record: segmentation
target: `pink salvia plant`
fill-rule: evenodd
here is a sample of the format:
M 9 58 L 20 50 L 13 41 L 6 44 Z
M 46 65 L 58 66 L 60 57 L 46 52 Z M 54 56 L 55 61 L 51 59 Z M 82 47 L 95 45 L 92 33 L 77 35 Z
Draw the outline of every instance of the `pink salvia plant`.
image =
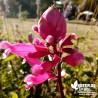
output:
M 45 42 L 40 41 L 40 39 L 36 38 L 33 39 L 33 44 L 29 43 L 24 43 L 12 44 L 6 41 L 2 41 L 0 44 L 0 48 L 3 49 L 5 49 L 5 51 L 3 54 L 3 58 L 7 57 L 10 52 L 25 59 L 30 65 L 31 67 L 31 74 L 29 74 L 25 77 L 24 82 L 26 82 L 26 87 L 25 85 L 26 90 L 28 90 L 34 85 L 42 83 L 47 80 L 51 78 L 52 79 L 57 78 L 58 87 L 60 92 L 61 98 L 64 98 L 62 82 L 61 81 L 61 65 L 63 61 L 73 67 L 82 63 L 84 59 L 84 56 L 76 49 L 71 48 L 67 48 L 66 46 L 71 45 L 73 45 L 72 39 L 77 39 L 77 37 L 73 32 L 70 36 L 66 37 L 66 23 L 64 18 L 62 14 L 56 7 L 52 6 L 53 7 L 49 7 L 42 15 L 38 23 L 39 24 L 32 27 L 42 38 Z M 50 58 L 52 58 L 47 61 L 40 61 L 39 58 L 44 57 L 46 56 L 50 56 Z M 53 67 L 56 67 L 57 69 L 57 74 L 55 75 L 53 71 Z M 65 56 L 62 54 L 66 54 Z

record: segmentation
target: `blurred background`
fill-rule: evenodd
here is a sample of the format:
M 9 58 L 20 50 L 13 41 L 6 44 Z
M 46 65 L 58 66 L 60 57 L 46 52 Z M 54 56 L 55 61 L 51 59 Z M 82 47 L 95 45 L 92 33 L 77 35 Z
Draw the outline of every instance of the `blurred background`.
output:
M 20 14 L 24 14 L 23 13 L 27 14 L 28 18 L 36 18 L 37 16 L 37 15 L 41 14 L 50 6 L 54 4 L 56 5 L 58 9 L 60 9 L 63 13 L 66 10 L 71 10 L 72 16 L 74 16 L 74 19 L 76 15 L 81 12 L 85 11 L 89 11 L 94 13 L 93 18 L 98 18 L 98 14 L 97 9 L 98 5 L 96 4 L 98 4 L 98 0 L 47 0 L 49 1 L 45 0 L 28 0 L 30 1 L 24 0 L 0 0 L 0 16 L 4 16 L 5 15 L 6 17 L 13 18 L 17 18 L 21 16 Z

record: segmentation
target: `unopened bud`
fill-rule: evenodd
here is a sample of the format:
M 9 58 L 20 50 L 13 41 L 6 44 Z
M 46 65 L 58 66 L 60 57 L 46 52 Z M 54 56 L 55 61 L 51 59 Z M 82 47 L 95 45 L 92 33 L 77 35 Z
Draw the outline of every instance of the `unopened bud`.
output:
M 51 45 L 55 44 L 54 43 L 54 39 L 53 36 L 49 35 L 48 35 L 46 39 L 46 42 L 50 44 Z

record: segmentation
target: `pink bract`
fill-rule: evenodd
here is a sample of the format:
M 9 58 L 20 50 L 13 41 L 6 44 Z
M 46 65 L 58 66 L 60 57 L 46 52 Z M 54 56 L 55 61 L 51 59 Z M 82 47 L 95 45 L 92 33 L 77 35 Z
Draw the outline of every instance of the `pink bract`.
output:
M 73 66 L 73 67 L 82 63 L 84 59 L 84 56 L 80 53 L 74 53 L 76 54 L 72 54 L 67 56 L 63 58 L 63 62 L 65 62 L 70 65 Z
M 33 26 L 33 29 L 39 33 L 41 37 L 45 40 L 49 35 L 53 37 L 54 41 L 57 42 L 61 39 L 65 37 L 66 33 L 66 23 L 63 15 L 56 7 L 52 6 L 53 7 L 49 7 L 43 14 L 39 21 L 38 26 L 37 25 Z
M 29 34 L 28 37 L 29 42 L 32 43 L 33 41 L 33 35 L 31 34 Z

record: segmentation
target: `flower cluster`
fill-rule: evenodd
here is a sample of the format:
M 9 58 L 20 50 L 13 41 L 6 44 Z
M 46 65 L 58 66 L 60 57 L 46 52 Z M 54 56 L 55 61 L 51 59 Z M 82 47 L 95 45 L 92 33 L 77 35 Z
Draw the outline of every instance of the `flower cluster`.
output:
M 54 72 L 53 71 L 53 67 L 57 66 L 57 64 L 64 62 L 65 62 L 70 65 L 74 67 L 75 66 L 82 63 L 84 58 L 84 57 L 77 49 L 69 48 L 68 47 L 68 46 L 73 45 L 72 39 L 76 38 L 76 35 L 73 33 L 67 37 L 66 36 L 66 23 L 64 18 L 62 14 L 58 9 L 53 6 L 51 7 L 49 7 L 42 15 L 38 23 L 39 24 L 32 27 L 40 36 L 41 36 L 44 41 L 43 43 L 40 39 L 36 38 L 33 39 L 33 44 L 31 43 L 22 43 L 12 44 L 6 41 L 2 41 L 0 44 L 0 49 L 5 49 L 5 51 L 3 54 L 3 58 L 6 58 L 9 54 L 10 52 L 14 54 L 22 57 L 23 58 L 30 64 L 31 68 L 31 74 L 29 74 L 25 77 L 24 82 L 26 82 L 26 87 L 25 85 L 26 90 L 28 90 L 34 85 L 39 84 L 45 81 L 50 78 L 54 78 L 55 76 Z M 44 57 L 47 56 L 49 57 L 49 60 L 45 61 L 40 61 L 40 58 Z

